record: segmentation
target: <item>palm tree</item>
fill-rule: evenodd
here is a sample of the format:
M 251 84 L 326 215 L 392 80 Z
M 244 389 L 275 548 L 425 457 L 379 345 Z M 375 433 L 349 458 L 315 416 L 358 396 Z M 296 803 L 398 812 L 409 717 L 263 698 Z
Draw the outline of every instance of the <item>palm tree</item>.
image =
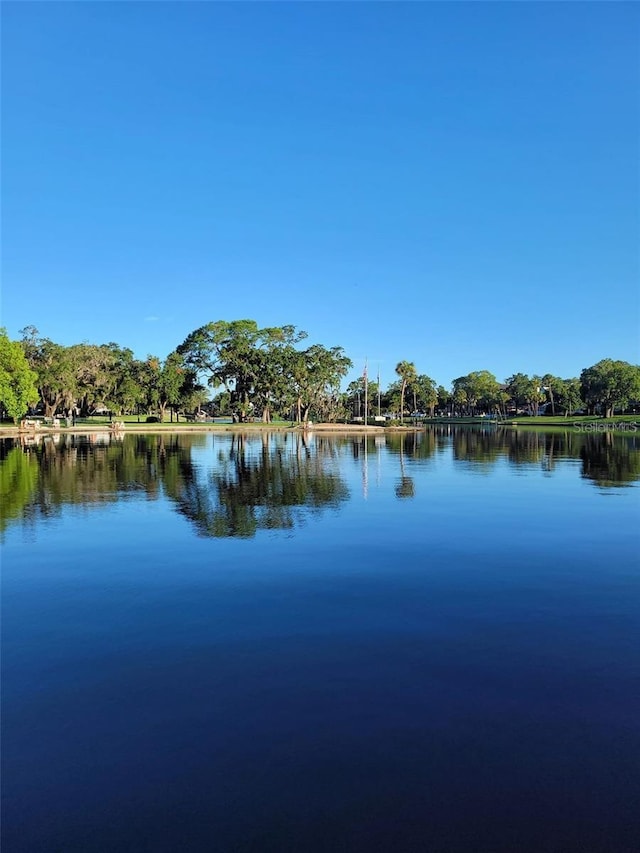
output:
M 550 374 L 545 374 L 541 380 L 542 386 L 548 397 L 551 408 L 552 415 L 555 415 L 555 402 L 554 393 L 561 382 L 558 378 Z
M 417 374 L 414 362 L 402 361 L 396 365 L 395 371 L 399 376 L 401 380 L 400 407 L 400 417 L 401 423 L 403 423 L 404 405 L 404 398 L 407 385 L 413 385 L 417 378 Z

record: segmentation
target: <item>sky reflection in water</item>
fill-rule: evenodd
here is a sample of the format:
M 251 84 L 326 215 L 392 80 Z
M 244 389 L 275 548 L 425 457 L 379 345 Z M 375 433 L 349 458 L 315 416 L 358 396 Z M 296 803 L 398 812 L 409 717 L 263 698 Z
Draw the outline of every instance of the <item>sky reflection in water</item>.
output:
M 640 833 L 638 658 L 638 497 L 640 442 L 635 436 L 441 429 L 412 436 L 330 438 L 287 434 L 126 436 L 122 442 L 66 438 L 27 448 L 4 441 L 1 451 L 3 554 L 3 851 L 203 850 L 308 851 L 631 851 Z

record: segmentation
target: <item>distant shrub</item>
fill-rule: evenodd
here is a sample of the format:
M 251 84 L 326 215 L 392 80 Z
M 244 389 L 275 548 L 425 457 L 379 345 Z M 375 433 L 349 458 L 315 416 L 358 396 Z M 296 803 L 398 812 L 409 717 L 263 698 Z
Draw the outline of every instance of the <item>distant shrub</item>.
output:
M 156 416 L 148 416 L 146 419 L 146 423 L 160 423 L 160 418 Z

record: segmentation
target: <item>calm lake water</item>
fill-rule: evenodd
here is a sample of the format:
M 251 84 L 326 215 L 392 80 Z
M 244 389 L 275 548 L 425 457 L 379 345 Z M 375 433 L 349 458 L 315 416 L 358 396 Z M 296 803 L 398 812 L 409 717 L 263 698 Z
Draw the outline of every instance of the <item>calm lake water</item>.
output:
M 127 435 L 123 440 L 63 436 L 28 446 L 6 439 L 0 446 L 3 547 L 3 852 L 38 853 L 221 851 L 439 853 L 636 853 L 640 836 L 640 632 L 639 535 L 640 435 L 441 429 L 415 435 L 337 438 L 288 434 Z

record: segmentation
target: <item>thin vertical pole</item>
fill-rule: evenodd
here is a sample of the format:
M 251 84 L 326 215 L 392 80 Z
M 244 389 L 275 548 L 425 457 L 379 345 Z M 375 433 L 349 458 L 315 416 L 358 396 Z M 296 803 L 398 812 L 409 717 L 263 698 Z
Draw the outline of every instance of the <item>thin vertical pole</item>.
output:
M 365 360 L 364 379 L 365 390 L 364 388 L 365 397 L 364 422 L 364 426 L 367 426 L 368 406 L 368 385 L 367 364 L 367 360 Z

